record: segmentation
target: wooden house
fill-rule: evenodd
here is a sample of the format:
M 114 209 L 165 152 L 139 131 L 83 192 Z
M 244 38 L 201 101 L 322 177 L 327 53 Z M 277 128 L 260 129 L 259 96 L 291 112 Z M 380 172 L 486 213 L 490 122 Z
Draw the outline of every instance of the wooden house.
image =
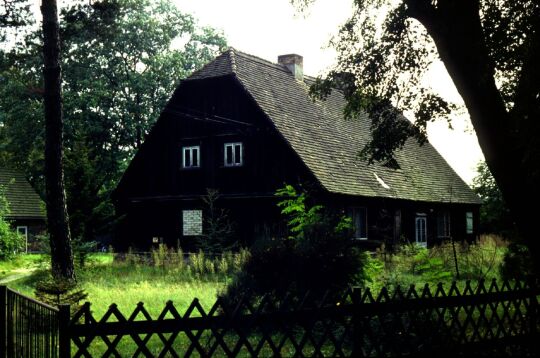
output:
M 5 168 L 0 168 L 0 188 L 6 200 L 7 208 L 4 217 L 19 234 L 25 238 L 25 251 L 34 251 L 38 249 L 36 238 L 37 235 L 44 234 L 46 230 L 46 220 L 45 205 L 37 193 L 31 186 L 22 172 L 17 170 Z
M 354 120 L 343 119 L 344 98 L 336 89 L 326 101 L 314 101 L 307 92 L 314 79 L 303 75 L 301 55 L 282 55 L 275 64 L 230 48 L 200 70 L 181 82 L 156 123 L 130 164 L 113 195 L 116 208 L 122 219 L 118 228 L 116 245 L 120 250 L 131 246 L 144 249 L 159 241 L 172 246 L 179 245 L 188 250 L 195 248 L 205 229 L 205 205 L 201 199 L 210 187 L 219 190 L 219 206 L 226 208 L 230 219 L 235 224 L 237 240 L 247 245 L 257 238 L 278 235 L 283 220 L 276 205 L 275 190 L 286 184 L 309 186 L 318 203 L 344 210 L 353 217 L 356 239 L 367 243 L 394 242 L 404 239 L 424 245 L 431 245 L 451 236 L 458 239 L 473 238 L 477 231 L 480 200 L 430 144 L 420 146 L 412 139 L 396 155 L 400 169 L 392 169 L 379 164 L 369 165 L 358 158 L 358 153 L 368 139 L 370 122 L 366 115 Z

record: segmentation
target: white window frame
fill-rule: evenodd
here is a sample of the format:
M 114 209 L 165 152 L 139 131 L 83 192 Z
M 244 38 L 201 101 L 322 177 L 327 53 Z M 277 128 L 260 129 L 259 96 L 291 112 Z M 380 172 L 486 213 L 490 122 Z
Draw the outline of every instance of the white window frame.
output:
M 241 142 L 233 142 L 229 143 L 224 143 L 224 166 L 227 167 L 238 167 L 243 166 L 243 143 Z M 236 151 L 235 149 L 237 146 L 240 147 L 240 158 L 239 163 L 237 163 L 236 159 Z M 232 150 L 232 158 L 231 163 L 229 163 L 227 149 L 229 146 Z
M 468 211 L 465 216 L 466 220 L 466 234 L 473 234 L 474 232 L 474 215 L 472 211 Z
M 201 146 L 198 145 L 194 146 L 183 146 L 182 149 L 182 168 L 187 169 L 195 168 L 199 168 L 201 167 L 200 154 L 200 147 Z M 197 161 L 197 165 L 193 165 L 193 151 L 196 150 L 197 156 L 196 155 Z M 189 152 L 190 164 L 188 167 L 186 164 L 186 152 Z
M 28 226 L 17 226 L 16 229 L 17 234 L 23 236 L 25 239 L 25 248 L 24 252 L 28 253 Z M 20 233 L 21 228 L 22 229 L 24 229 L 24 234 Z
M 427 247 L 427 217 L 425 214 L 421 213 L 417 213 L 415 220 L 415 238 L 416 244 L 422 247 Z M 420 233 L 418 229 L 418 225 L 420 221 L 424 221 L 423 239 L 422 237 L 422 233 Z

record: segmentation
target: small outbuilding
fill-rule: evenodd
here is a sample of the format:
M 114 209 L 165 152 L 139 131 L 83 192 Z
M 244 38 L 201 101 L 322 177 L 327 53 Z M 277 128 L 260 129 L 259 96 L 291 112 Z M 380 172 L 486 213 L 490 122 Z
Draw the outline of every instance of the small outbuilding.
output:
M 6 168 L 0 168 L 0 188 L 7 202 L 8 208 L 6 212 L 5 217 L 16 231 L 26 239 L 25 251 L 35 251 L 38 249 L 36 236 L 46 233 L 46 218 L 45 205 L 40 197 L 32 187 L 22 172 L 18 170 Z

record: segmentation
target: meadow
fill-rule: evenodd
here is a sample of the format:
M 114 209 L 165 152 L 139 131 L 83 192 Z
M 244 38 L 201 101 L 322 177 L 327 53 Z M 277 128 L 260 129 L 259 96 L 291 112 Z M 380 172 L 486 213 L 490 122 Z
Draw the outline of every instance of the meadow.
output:
M 101 317 L 111 303 L 116 303 L 122 312 L 129 315 L 139 302 L 144 302 L 152 317 L 157 317 L 167 301 L 171 300 L 180 311 L 184 311 L 196 296 L 204 307 L 209 309 L 219 295 L 233 279 L 234 275 L 242 269 L 242 265 L 250 257 L 247 249 L 234 254 L 230 252 L 210 257 L 201 252 L 189 254 L 161 247 L 151 253 L 141 254 L 130 252 L 124 254 L 114 253 L 94 253 L 85 258 L 84 266 L 78 266 L 77 274 L 79 283 L 88 295 L 86 300 L 92 303 L 92 310 L 96 317 Z M 448 284 L 455 280 L 463 284 L 467 281 L 501 279 L 500 270 L 508 243 L 495 236 L 484 236 L 475 244 L 457 243 L 453 247 L 450 242 L 430 249 L 421 248 L 415 245 L 404 245 L 396 252 L 390 252 L 380 249 L 370 255 L 365 267 L 368 279 L 363 285 L 378 293 L 383 286 L 391 290 L 398 286 L 407 287 L 413 284 L 419 286 L 425 284 L 435 285 L 440 282 Z M 6 284 L 28 296 L 35 296 L 36 283 L 48 276 L 48 257 L 44 255 L 21 255 L 11 261 L 0 262 L 0 280 L 9 276 L 16 278 Z
M 171 300 L 181 316 L 196 297 L 207 312 L 249 258 L 250 254 L 246 249 L 236 253 L 227 252 L 221 255 L 209 256 L 201 252 L 190 254 L 161 247 L 150 253 L 140 254 L 132 252 L 124 253 L 93 253 L 76 260 L 78 267 L 77 274 L 80 285 L 88 295 L 85 301 L 91 302 L 91 310 L 95 319 L 101 319 L 111 304 L 115 303 L 127 318 L 140 302 L 144 302 L 144 307 L 153 319 L 157 318 L 164 308 L 167 301 Z M 375 295 L 385 286 L 391 291 L 398 286 L 406 288 L 410 285 L 422 286 L 427 283 L 433 286 L 441 281 L 447 288 L 452 281 L 458 281 L 459 286 L 464 286 L 467 280 L 475 281 L 480 280 L 501 279 L 500 270 L 508 244 L 496 236 L 484 236 L 475 244 L 457 243 L 453 246 L 451 242 L 427 249 L 412 245 L 403 245 L 395 252 L 390 252 L 382 248 L 370 254 L 365 264 L 368 279 L 362 285 L 370 288 Z M 2 276 L 16 278 L 7 285 L 29 296 L 35 296 L 36 284 L 48 276 L 48 257 L 44 255 L 21 255 L 8 262 L 0 262 L 0 272 Z M 123 337 L 118 347 L 119 351 L 130 355 L 136 347 L 129 337 Z M 89 350 L 99 356 L 108 348 L 102 341 L 95 341 Z M 163 345 L 157 336 L 153 336 L 148 345 L 152 352 L 159 353 Z M 190 340 L 185 335 L 181 335 L 176 342 L 181 347 L 188 347 Z M 18 278 L 19 273 L 25 276 Z
M 101 317 L 112 303 L 116 303 L 121 311 L 130 314 L 139 302 L 144 302 L 146 308 L 153 317 L 157 317 L 167 301 L 172 300 L 179 309 L 185 309 L 196 296 L 204 307 L 211 307 L 220 291 L 224 289 L 235 271 L 239 269 L 250 254 L 244 250 L 238 253 L 229 253 L 213 257 L 208 257 L 202 253 L 186 254 L 162 248 L 150 254 L 142 254 L 130 253 L 126 254 L 98 253 L 88 255 L 84 267 L 78 267 L 77 276 L 80 285 L 88 295 L 86 301 L 91 302 L 95 317 Z M 28 296 L 34 297 L 36 284 L 48 277 L 48 259 L 46 255 L 21 255 L 11 263 L 3 263 L 0 269 L 7 275 L 9 269 L 13 268 L 12 274 L 26 265 L 26 270 L 34 270 L 22 278 L 11 281 L 6 285 Z

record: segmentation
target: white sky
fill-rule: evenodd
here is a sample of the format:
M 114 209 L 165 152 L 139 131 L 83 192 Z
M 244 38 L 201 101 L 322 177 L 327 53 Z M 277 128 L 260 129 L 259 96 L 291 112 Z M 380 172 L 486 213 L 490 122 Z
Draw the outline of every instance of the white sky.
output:
M 288 0 L 173 0 L 182 11 L 193 14 L 199 21 L 199 25 L 206 25 L 223 30 L 229 44 L 241 51 L 275 62 L 280 54 L 296 53 L 304 57 L 304 73 L 314 76 L 324 73 L 335 61 L 335 51 L 327 46 L 329 40 L 347 18 L 352 7 L 352 0 L 317 0 L 305 16 L 298 13 Z M 442 121 L 429 124 L 428 133 L 430 141 L 462 178 L 468 183 L 472 182 L 477 164 L 483 157 L 465 109 L 464 114 L 456 115 L 452 120 L 453 130 L 449 130 L 446 122 Z M 430 84 L 446 98 L 458 103 L 462 101 L 446 71 L 442 62 L 434 65 L 429 77 Z

